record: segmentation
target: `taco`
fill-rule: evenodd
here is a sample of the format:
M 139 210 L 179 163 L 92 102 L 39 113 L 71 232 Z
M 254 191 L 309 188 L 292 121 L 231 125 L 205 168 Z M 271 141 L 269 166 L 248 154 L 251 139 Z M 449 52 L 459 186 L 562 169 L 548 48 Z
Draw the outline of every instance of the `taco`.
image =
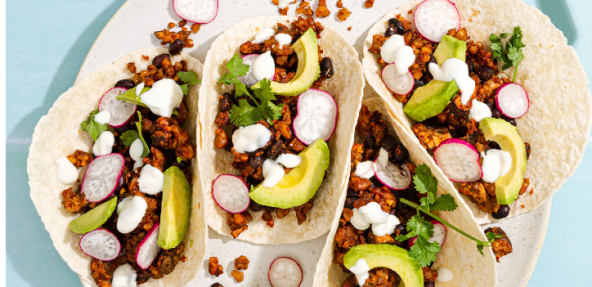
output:
M 325 27 L 311 18 L 279 17 L 263 17 L 246 20 L 233 26 L 215 40 L 206 58 L 202 83 L 199 121 L 202 128 L 201 163 L 203 189 L 208 192 L 206 203 L 209 226 L 218 233 L 251 242 L 265 244 L 285 244 L 299 242 L 319 237 L 329 229 L 331 219 L 338 206 L 338 199 L 345 190 L 348 171 L 349 153 L 343 153 L 353 145 L 353 131 L 364 85 L 362 70 L 355 51 L 340 34 L 330 27 Z
M 172 56 L 163 48 L 136 50 L 114 62 L 87 75 L 57 99 L 47 115 L 41 118 L 35 129 L 27 163 L 31 198 L 58 252 L 73 271 L 89 284 L 101 286 L 128 286 L 145 283 L 145 286 L 182 286 L 192 279 L 205 253 L 207 230 L 199 181 L 198 159 L 199 127 L 196 123 L 198 103 L 198 82 L 202 75 L 202 63 L 187 54 Z M 153 90 L 158 90 L 158 100 L 154 102 Z
M 414 141 L 421 145 L 413 145 L 413 153 L 431 161 L 433 156 L 439 167 L 433 172 L 444 173 L 450 180 L 446 185 L 453 185 L 468 202 L 479 223 L 485 223 L 526 213 L 538 207 L 551 197 L 575 171 L 582 159 L 592 123 L 592 107 L 587 77 L 573 48 L 568 46 L 565 38 L 540 11 L 519 1 L 428 0 L 411 2 L 387 14 L 371 28 L 365 42 L 363 63 L 365 75 L 369 83 L 385 101 L 397 119 L 414 134 Z M 394 63 L 394 51 L 398 49 L 401 42 L 398 64 Z M 410 52 L 414 53 L 410 58 L 403 55 Z
M 435 164 L 417 157 L 410 147 L 415 144 L 409 131 L 396 120 L 382 99 L 376 97 L 363 101 L 356 130 L 356 140 L 351 152 L 351 173 L 348 183 L 348 192 L 340 197 L 341 206 L 332 223 L 332 227 L 316 268 L 314 286 L 432 286 L 438 277 L 437 286 L 496 286 L 496 268 L 489 237 L 494 238 L 493 234 L 484 234 L 466 204 L 451 192 L 444 184 L 446 177 L 430 171 L 435 169 Z

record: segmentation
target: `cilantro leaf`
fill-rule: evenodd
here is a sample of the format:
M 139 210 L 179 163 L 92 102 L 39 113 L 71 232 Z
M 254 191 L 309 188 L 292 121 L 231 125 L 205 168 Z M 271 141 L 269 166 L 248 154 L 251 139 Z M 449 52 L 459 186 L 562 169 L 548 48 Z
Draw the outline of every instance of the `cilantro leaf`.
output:
M 247 100 L 241 99 L 239 102 L 239 106 L 234 105 L 231 109 L 229 114 L 229 118 L 235 125 L 240 126 L 246 126 L 251 125 L 259 121 L 262 117 L 260 111 L 256 108 L 248 104 Z
M 177 73 L 177 77 L 178 76 L 180 80 L 184 82 L 184 84 L 180 86 L 182 90 L 184 95 L 186 95 L 188 91 L 188 86 L 195 84 L 197 84 L 201 82 L 198 78 L 197 74 L 195 72 L 191 71 L 185 72 L 182 71 Z
M 124 101 L 129 103 L 134 104 L 145 107 L 148 107 L 141 100 L 140 96 L 136 95 L 136 87 L 133 88 L 128 90 L 124 93 L 116 97 L 116 99 Z M 141 91 L 140 95 L 146 92 L 151 89 L 148 87 L 144 87 Z
M 477 249 L 479 253 L 483 256 L 484 256 L 483 249 L 485 245 L 478 243 L 477 244 Z
M 431 170 L 429 168 L 426 164 L 422 164 L 417 166 L 415 170 L 416 174 L 413 177 L 413 181 L 417 190 L 424 195 L 425 193 L 432 194 L 435 198 L 437 195 L 437 182 L 436 178 L 432 176 Z
M 143 151 L 141 156 L 142 158 L 147 156 L 150 152 L 150 150 L 146 142 L 143 137 L 142 132 L 142 116 L 140 112 L 141 111 L 137 111 L 139 120 L 136 122 L 136 125 L 138 129 L 138 134 L 143 144 Z
M 243 63 L 243 61 L 239 54 L 235 54 L 227 64 L 226 67 L 231 73 L 237 77 L 243 76 L 247 74 L 249 70 L 249 65 Z
M 449 194 L 444 194 L 437 198 L 436 198 L 434 203 L 430 206 L 432 210 L 439 211 L 453 211 L 457 208 L 457 204 L 455 202 L 454 198 Z
M 101 125 L 94 120 L 95 116 L 98 112 L 98 109 L 94 109 L 87 118 L 87 120 L 82 122 L 81 124 L 81 128 L 82 130 L 88 132 L 94 140 L 95 142 L 102 132 L 107 130 L 109 125 L 105 124 Z
M 184 159 L 181 157 L 177 157 L 176 159 L 178 163 L 181 163 Z
M 127 130 L 129 131 L 124 132 L 120 137 L 124 145 L 127 147 L 131 146 L 131 145 L 136 139 L 140 138 L 137 131 L 131 130 Z
M 486 236 L 490 241 L 493 241 L 498 238 L 502 238 L 504 236 L 502 235 L 498 235 L 492 232 L 488 232 L 487 231 Z
M 417 240 L 414 245 L 410 248 L 409 255 L 418 261 L 422 267 L 426 267 L 436 260 L 436 253 L 440 251 L 441 249 L 437 241 L 431 242 L 424 238 L 420 236 L 418 236 Z
M 503 65 L 502 69 L 505 70 L 513 66 L 515 66 L 513 81 L 515 81 L 517 73 L 519 62 L 525 58 L 521 49 L 527 46 L 522 43 L 523 34 L 520 26 L 515 26 L 512 34 L 508 33 L 503 33 L 499 34 L 499 37 L 492 33 L 489 38 L 491 42 L 490 48 L 492 49 L 492 59 L 496 59 L 505 65 Z M 512 35 L 506 43 L 504 48 L 501 41 L 510 35 Z
M 226 66 L 229 72 L 221 76 L 218 82 L 227 85 L 235 84 L 235 96 L 239 97 L 243 95 L 247 95 L 250 96 L 245 84 L 238 80 L 238 77 L 246 75 L 249 70 L 249 65 L 243 63 L 242 58 L 236 53 L 229 61 Z

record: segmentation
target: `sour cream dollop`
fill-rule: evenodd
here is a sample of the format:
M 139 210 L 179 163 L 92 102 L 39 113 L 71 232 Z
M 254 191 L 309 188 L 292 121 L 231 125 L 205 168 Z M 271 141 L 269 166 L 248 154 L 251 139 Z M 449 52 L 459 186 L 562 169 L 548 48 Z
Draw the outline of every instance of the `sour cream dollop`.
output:
M 383 167 L 386 167 L 388 163 L 389 154 L 388 153 L 385 149 L 381 147 L 379 152 L 378 161 Z
M 355 274 L 357 280 L 359 285 L 362 286 L 364 285 L 369 276 L 370 267 L 364 259 L 358 259 L 358 261 L 349 269 L 351 272 Z
M 67 158 L 62 156 L 55 160 L 55 164 L 57 164 L 57 171 L 56 173 L 58 182 L 65 184 L 70 184 L 75 183 L 79 176 L 79 171 Z
M 261 43 L 268 39 L 269 38 L 275 35 L 276 31 L 272 28 L 263 28 L 255 37 L 255 39 L 251 42 L 254 43 Z
M 381 56 L 383 60 L 387 63 L 396 63 L 397 70 L 399 74 L 403 74 L 408 72 L 409 68 L 415 61 L 416 57 L 411 47 L 405 45 L 404 38 L 400 35 L 393 35 L 386 40 L 381 48 Z
M 353 215 L 350 220 L 350 222 L 357 230 L 365 230 L 372 225 L 372 232 L 379 237 L 394 233 L 396 226 L 400 224 L 399 218 L 383 211 L 378 203 L 374 202 L 371 202 L 363 206 L 358 209 L 354 208 L 353 211 Z
M 363 216 L 357 208 L 354 208 L 353 211 L 353 215 L 350 220 L 350 222 L 354 227 L 355 228 L 359 230 L 366 230 L 370 225 L 369 223 L 364 220 Z
M 291 43 L 292 39 L 292 37 L 288 34 L 282 33 L 280 33 L 274 36 L 274 37 L 278 42 L 280 46 L 287 45 Z
M 372 224 L 372 231 L 376 236 L 380 237 L 385 236 L 385 235 L 394 233 L 396 226 L 400 224 L 400 223 L 399 219 L 395 216 L 389 214 L 386 222 L 382 224 Z
M 269 188 L 276 186 L 281 180 L 285 174 L 285 171 L 283 167 L 275 161 L 271 159 L 266 159 L 263 164 L 262 169 L 262 174 L 264 177 L 263 186 Z
M 371 224 L 383 224 L 387 222 L 389 214 L 383 211 L 378 203 L 374 202 L 370 202 L 364 206 L 360 207 L 359 210 L 363 217 L 365 221 Z
M 142 167 L 144 163 L 143 162 L 143 157 L 141 157 L 144 148 L 141 139 L 137 138 L 131 145 L 129 150 L 130 156 L 135 162 L 133 168 L 134 170 L 139 167 Z
M 292 154 L 285 153 L 287 154 L 281 154 L 276 160 L 276 162 L 282 165 L 287 168 L 294 168 L 300 165 L 302 161 L 302 160 L 301 156 Z
M 475 119 L 475 121 L 479 122 L 484 119 L 490 117 L 492 117 L 492 112 L 490 108 L 486 104 L 475 99 L 473 99 L 472 104 L 472 106 L 469 113 L 469 118 L 471 119 Z
M 128 197 L 119 203 L 117 207 L 117 212 L 119 216 L 117 222 L 117 228 L 120 233 L 126 234 L 134 230 L 139 224 L 146 213 L 147 204 L 143 197 L 137 196 L 132 197 Z
M 441 267 L 437 269 L 438 275 L 439 276 L 435 279 L 442 282 L 448 282 L 452 280 L 453 278 L 453 273 L 448 269 L 444 267 Z
M 94 118 L 95 122 L 96 122 L 102 125 L 106 124 L 110 121 L 111 117 L 111 115 L 109 111 L 107 109 L 96 114 Z
M 155 195 L 163 190 L 164 178 L 164 174 L 159 169 L 152 166 L 148 164 L 142 168 L 140 176 L 138 180 L 139 190 L 147 194 Z
M 145 85 L 143 82 L 139 84 L 136 87 L 136 96 L 140 96 L 143 88 L 145 87 Z
M 269 75 L 274 75 L 275 69 L 275 62 L 271 54 L 271 50 L 262 54 L 255 59 L 251 65 L 251 69 L 254 77 L 259 81 L 266 79 Z
M 490 183 L 494 183 L 498 178 L 506 174 L 510 170 L 512 163 L 512 159 L 510 153 L 502 150 L 496 149 L 490 149 L 484 154 L 482 153 L 483 160 L 482 162 L 483 178 L 482 176 L 483 181 Z
M 136 279 L 137 275 L 136 272 L 129 263 L 125 263 L 127 264 L 122 265 L 117 268 L 113 274 L 112 284 L 111 285 L 115 287 L 137 287 Z
M 260 124 L 255 124 L 250 126 L 242 127 L 238 128 L 240 129 L 235 130 L 232 136 L 232 142 L 233 142 L 235 151 L 239 153 L 252 152 L 256 150 L 265 146 L 269 141 L 271 137 L 271 131 L 264 126 Z
M 93 146 L 93 154 L 96 156 L 100 156 L 104 155 L 109 154 L 112 152 L 112 148 L 115 142 L 114 136 L 112 132 L 108 131 L 103 131 L 97 139 L 94 145 Z
M 357 164 L 355 174 L 359 177 L 368 179 L 374 176 L 373 163 L 372 161 L 365 161 Z
M 461 91 L 461 101 L 463 105 L 467 104 L 475 89 L 475 82 L 469 75 L 468 65 L 463 61 L 459 59 L 455 58 L 450 58 L 443 63 L 442 67 L 434 63 L 429 63 L 429 69 L 434 79 L 446 82 L 455 81 Z
M 150 108 L 151 112 L 162 117 L 171 117 L 174 108 L 179 107 L 183 97 L 183 92 L 180 86 L 172 79 L 163 79 L 154 83 L 151 89 L 144 93 L 140 97 L 142 102 Z

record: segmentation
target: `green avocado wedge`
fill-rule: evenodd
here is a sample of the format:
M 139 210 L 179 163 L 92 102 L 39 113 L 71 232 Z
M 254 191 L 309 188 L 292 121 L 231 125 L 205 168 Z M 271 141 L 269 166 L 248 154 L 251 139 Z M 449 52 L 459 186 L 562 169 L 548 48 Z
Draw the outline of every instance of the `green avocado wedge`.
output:
M 110 218 L 112 214 L 115 210 L 117 206 L 117 197 L 114 197 L 82 215 L 71 221 L 69 225 L 70 229 L 76 233 L 83 234 L 87 233 L 100 227 Z
M 293 169 L 287 174 L 282 179 L 277 185 L 272 188 L 265 187 L 261 184 L 253 188 L 249 194 L 252 200 L 262 205 L 285 209 L 301 205 L 309 201 L 316 193 L 324 178 L 325 172 L 329 165 L 330 156 L 330 152 L 328 147 L 324 140 L 318 139 L 310 145 L 299 154 L 302 158 L 301 164 Z
M 286 96 L 296 96 L 308 90 L 312 85 L 320 76 L 320 70 L 318 48 L 316 34 L 312 28 L 304 33 L 293 45 L 293 49 L 298 58 L 298 65 L 295 77 L 289 83 L 283 83 L 271 82 L 271 89 L 274 94 Z M 251 89 L 260 89 L 260 83 L 256 83 Z
M 386 244 L 363 244 L 352 247 L 344 256 L 344 266 L 349 269 L 355 265 L 359 259 L 364 259 L 368 265 L 370 269 L 381 267 L 388 268 L 394 271 L 400 276 L 405 287 L 422 287 L 424 286 L 422 269 L 418 262 L 409 256 L 407 250 L 394 245 Z
M 436 59 L 438 65 L 442 66 L 447 59 L 453 58 L 461 59 L 464 63 L 466 60 L 466 53 L 467 49 L 466 42 L 457 39 L 449 35 L 445 35 L 433 54 Z
M 191 201 L 192 193 L 190 185 L 182 171 L 177 166 L 172 166 L 165 171 L 163 188 L 158 245 L 166 250 L 174 248 L 182 241 L 188 228 L 191 211 Z
M 510 153 L 512 160 L 512 164 L 509 171 L 504 175 L 497 179 L 495 183 L 496 196 L 499 204 L 508 205 L 515 201 L 519 195 L 519 192 L 523 183 L 524 173 L 525 175 L 527 161 L 525 144 L 519 133 L 517 128 L 508 122 L 502 119 L 486 118 L 480 122 L 479 127 L 482 131 L 486 140 L 492 140 L 499 144 L 502 150 Z

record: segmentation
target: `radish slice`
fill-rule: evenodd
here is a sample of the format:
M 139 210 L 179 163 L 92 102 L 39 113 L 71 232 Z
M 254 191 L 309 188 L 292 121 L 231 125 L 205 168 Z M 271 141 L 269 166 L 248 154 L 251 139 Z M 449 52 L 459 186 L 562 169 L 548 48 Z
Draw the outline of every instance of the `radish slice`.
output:
M 115 259 L 119 256 L 121 249 L 121 245 L 119 241 L 115 235 L 111 232 L 105 229 L 100 228 L 89 232 L 82 236 L 79 245 L 81 250 L 87 255 L 93 258 L 103 261 L 110 261 Z
M 214 181 L 212 188 L 212 195 L 216 203 L 227 212 L 235 214 L 244 212 L 248 207 L 250 203 L 249 190 L 245 182 L 237 176 L 226 174 L 224 174 L 217 177 Z
M 447 0 L 426 0 L 419 4 L 415 11 L 414 20 L 415 25 L 419 33 L 427 39 L 433 42 L 439 43 L 445 34 L 446 35 L 450 29 L 454 29 L 458 30 L 460 27 L 460 15 L 454 3 Z
M 156 258 L 162 249 L 157 243 L 158 241 L 159 230 L 160 224 L 156 222 L 152 228 L 140 243 L 137 250 L 135 257 L 137 265 L 142 269 L 148 269 L 152 263 Z
M 304 144 L 309 145 L 319 138 L 321 138 L 325 141 L 329 140 L 334 132 L 337 120 L 338 108 L 334 98 L 327 92 L 315 89 L 310 89 L 299 96 L 297 106 L 297 115 L 293 122 L 293 126 L 296 137 Z
M 270 284 L 274 287 L 297 287 L 301 284 L 303 277 L 302 269 L 298 263 L 294 259 L 287 257 L 279 257 L 274 260 L 271 265 L 268 272 L 268 277 Z
M 526 114 L 529 109 L 529 98 L 527 93 L 524 88 L 520 85 L 515 83 L 506 83 L 501 86 L 497 91 L 495 100 L 497 109 L 501 113 L 506 117 L 511 118 L 517 118 L 521 117 Z
M 378 157 L 374 162 L 373 166 L 376 177 L 380 182 L 390 189 L 395 190 L 403 190 L 408 188 L 411 183 L 412 179 L 411 174 L 406 164 L 403 164 L 401 168 L 391 162 L 387 160 L 386 166 L 383 166 L 380 162 Z
M 100 202 L 108 197 L 117 189 L 125 162 L 124 158 L 121 154 L 113 153 L 95 158 L 89 165 L 86 170 L 81 187 L 81 192 L 84 193 L 86 200 L 90 202 Z
M 177 15 L 187 21 L 202 24 L 206 24 L 212 21 L 216 18 L 218 11 L 218 0 L 173 0 L 173 7 Z
M 434 220 L 430 221 L 434 226 L 434 230 L 433 228 L 434 233 L 432 237 L 427 241 L 432 242 L 438 242 L 441 248 L 442 248 L 446 240 L 447 236 L 447 229 L 444 224 L 438 221 Z M 408 244 L 408 248 L 410 248 L 414 245 L 417 240 L 417 236 L 410 239 L 409 238 Z
M 238 77 L 239 80 L 248 87 L 250 88 L 254 85 L 260 81 L 258 80 L 257 80 L 253 74 L 251 67 L 256 58 L 260 56 L 261 55 L 255 54 L 250 54 L 242 57 L 243 61 L 243 64 L 245 64 L 249 66 L 249 70 L 246 75 Z M 269 76 L 264 77 L 270 80 L 273 80 L 275 76 L 275 71 L 274 69 L 274 73 L 269 75 Z
M 479 161 L 479 153 L 471 144 L 463 140 L 457 139 L 447 139 L 438 146 L 434 152 L 434 159 L 443 172 L 450 180 L 463 183 L 466 182 L 474 182 L 480 180 L 482 177 L 482 170 Z
M 383 81 L 389 90 L 395 94 L 404 95 L 408 94 L 413 89 L 414 83 L 414 79 L 412 73 L 409 71 L 403 74 L 399 74 L 395 63 L 391 63 L 384 67 L 382 71 L 382 77 Z
M 101 112 L 107 110 L 111 116 L 109 121 L 107 124 L 112 127 L 117 128 L 121 127 L 128 123 L 132 116 L 136 113 L 137 105 L 126 102 L 116 99 L 117 96 L 121 95 L 127 91 L 127 89 L 119 87 L 111 89 L 104 94 L 100 100 L 98 109 L 100 113 Z

